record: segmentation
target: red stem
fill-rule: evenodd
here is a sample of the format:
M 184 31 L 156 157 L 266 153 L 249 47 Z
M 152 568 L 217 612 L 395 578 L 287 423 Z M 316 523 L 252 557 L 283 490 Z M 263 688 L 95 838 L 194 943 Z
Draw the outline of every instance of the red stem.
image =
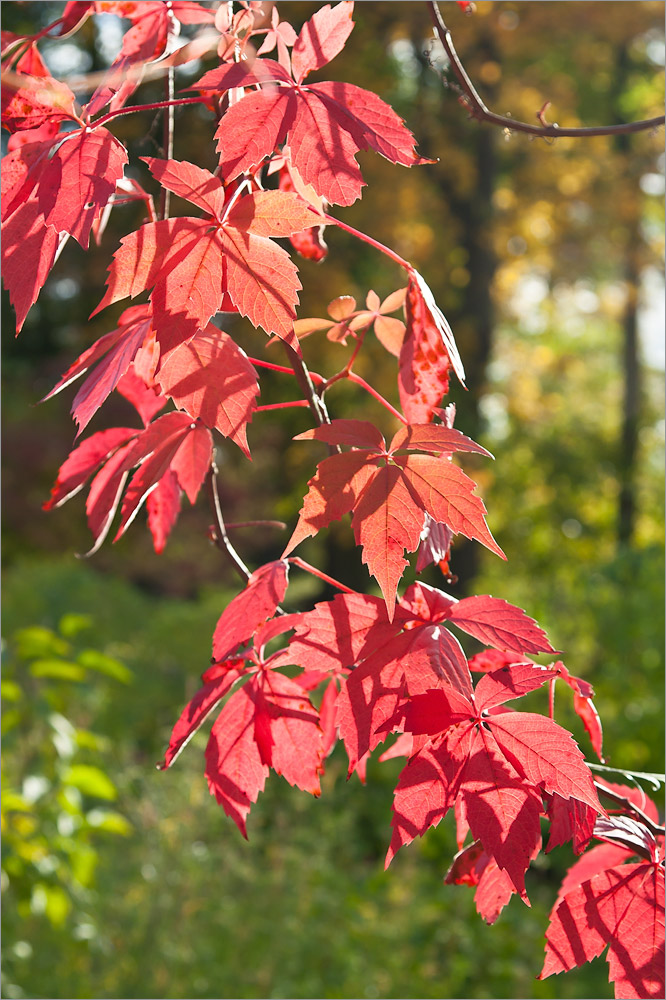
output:
M 294 375 L 294 369 L 289 367 L 267 362 L 260 359 L 249 357 L 248 360 L 255 366 L 282 373 Z M 310 372 L 310 378 L 315 385 L 324 385 L 325 379 L 317 373 Z
M 288 561 L 293 564 L 317 577 L 323 581 L 330 584 L 340 590 L 346 593 L 353 594 L 357 592 L 317 569 L 299 557 L 289 557 Z
M 549 683 L 549 718 L 554 721 L 555 689 L 556 680 L 554 677 Z
M 376 390 L 361 377 L 355 373 L 350 371 L 346 376 L 349 380 L 365 389 L 369 393 L 402 423 L 407 426 L 409 421 L 394 407 Z
M 166 101 L 157 102 L 150 104 L 141 105 L 122 108 L 107 113 L 89 125 L 92 130 L 105 124 L 116 117 L 142 111 L 154 110 L 185 105 L 194 104 L 205 103 L 207 99 L 191 97 L 193 98 L 182 98 Z
M 413 269 L 412 265 L 392 250 L 380 242 L 333 217 L 324 212 L 325 218 L 329 224 L 335 225 L 383 253 L 410 273 Z
M 297 407 L 310 408 L 310 401 L 302 399 L 304 400 L 290 401 L 258 406 L 254 412 L 268 411 L 293 407 Z

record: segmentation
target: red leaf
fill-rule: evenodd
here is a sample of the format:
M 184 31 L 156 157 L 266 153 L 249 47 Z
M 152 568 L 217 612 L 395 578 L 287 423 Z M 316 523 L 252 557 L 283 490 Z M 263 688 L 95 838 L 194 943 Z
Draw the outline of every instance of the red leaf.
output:
M 128 156 L 124 146 L 105 128 L 92 130 L 85 129 L 69 133 L 54 147 L 42 169 L 39 181 L 39 202 L 47 224 L 51 225 L 59 232 L 65 231 L 75 238 L 85 250 L 88 246 L 90 231 L 111 197 L 128 161 Z
M 230 602 L 217 623 L 213 638 L 213 655 L 216 660 L 224 660 L 252 636 L 258 626 L 273 616 L 286 591 L 287 583 L 288 565 L 283 559 L 266 564 L 253 572 L 245 589 Z
M 92 417 L 119 382 L 142 345 L 151 328 L 151 318 L 149 308 L 140 306 L 127 309 L 120 318 L 118 328 L 102 337 L 82 354 L 68 369 L 54 388 L 44 397 L 43 402 L 55 395 L 70 384 L 99 361 L 94 371 L 84 382 L 75 396 L 72 406 L 72 413 L 78 425 L 78 435 L 82 432 Z
M 186 161 L 167 160 L 148 157 L 142 157 L 143 162 L 147 164 L 153 175 L 161 185 L 178 196 L 191 202 L 210 214 L 219 218 L 223 212 L 225 196 L 223 187 L 219 179 L 206 170 Z
M 295 307 L 298 303 L 298 290 L 302 287 L 297 275 L 297 269 L 289 257 L 288 253 L 268 238 L 236 230 L 230 225 L 223 230 L 222 246 L 226 258 L 227 276 L 227 289 L 230 297 L 240 314 L 247 317 L 253 325 L 261 327 L 269 334 L 276 334 L 288 342 L 297 342 L 293 332 L 293 325 L 296 315 Z
M 35 194 L 16 209 L 2 227 L 2 276 L 16 314 L 16 330 L 20 332 L 29 309 L 34 304 L 56 258 L 56 254 L 63 238 L 50 226 L 46 226 L 36 196 Z
M 414 424 L 400 429 L 394 436 L 391 442 L 390 449 L 391 453 L 403 450 L 424 451 L 439 454 L 451 454 L 457 452 L 467 452 L 480 454 L 490 458 L 494 457 L 487 450 L 459 431 L 451 427 L 427 423 L 425 424 Z
M 546 958 L 539 979 L 571 969 L 595 958 L 608 946 L 609 980 L 615 983 L 615 996 L 625 998 L 664 997 L 664 873 L 662 865 L 651 863 L 610 866 L 564 894 L 551 913 L 550 925 L 546 934 Z
M 196 438 L 200 430 L 209 435 L 207 429 L 193 425 L 188 415 L 180 412 L 170 412 L 159 418 L 149 425 L 135 440 L 120 471 L 128 471 L 135 466 L 139 465 L 130 482 L 126 491 L 121 510 L 121 520 L 114 541 L 118 540 L 129 526 L 143 503 L 176 458 L 180 448 L 188 446 L 188 439 Z M 193 484 L 190 479 L 186 478 L 188 490 L 193 490 Z M 212 445 L 209 438 L 208 444 L 209 450 Z M 191 475 L 188 467 L 187 476 Z
M 283 556 L 287 555 L 305 538 L 315 535 L 334 520 L 338 520 L 354 508 L 364 487 L 373 474 L 374 468 L 367 464 L 367 452 L 352 452 L 341 455 L 333 455 L 319 463 L 316 475 L 308 482 L 309 490 L 305 498 L 297 526 L 284 551 Z
M 576 712 L 582 721 L 591 741 L 593 749 L 601 761 L 604 762 L 603 751 L 603 732 L 600 718 L 592 700 L 594 693 L 592 686 L 582 679 L 571 675 L 563 663 L 559 661 L 552 666 L 558 675 L 574 692 L 573 704 Z
M 354 533 L 357 543 L 362 546 L 362 558 L 370 573 L 377 579 L 385 599 L 389 620 L 393 616 L 398 583 L 408 562 L 404 557 L 404 551 L 413 552 L 418 545 L 423 524 L 423 513 L 414 503 L 413 497 L 399 468 L 391 464 L 378 469 L 364 488 L 354 509 L 353 520 Z
M 195 503 L 200 487 L 211 464 L 213 449 L 212 437 L 208 428 L 197 422 L 190 425 L 189 432 L 176 452 L 170 463 L 171 470 L 176 474 L 179 484 L 192 504 Z
M 470 670 L 478 672 L 492 672 L 504 666 L 511 665 L 522 662 L 521 656 L 515 653 L 497 649 L 488 649 L 476 654 L 468 660 Z
M 398 382 L 401 403 L 404 414 L 411 423 L 424 423 L 432 420 L 435 408 L 439 407 L 443 395 L 448 394 L 450 361 L 439 331 L 426 307 L 416 283 L 410 279 L 406 302 L 406 334 L 400 352 Z
M 287 142 L 292 163 L 304 181 L 329 202 L 344 205 L 352 204 L 360 195 L 364 182 L 354 155 L 361 149 L 372 147 L 392 161 L 409 166 L 423 162 L 414 152 L 414 140 L 398 116 L 375 95 L 360 88 L 338 83 L 319 83 L 306 88 L 294 83 L 280 65 L 270 60 L 256 60 L 252 72 L 229 66 L 208 73 L 190 89 L 225 90 L 232 87 L 261 85 L 264 89 L 233 104 L 221 120 L 216 133 L 222 169 L 226 182 L 254 168 L 282 142 Z M 293 64 L 298 79 L 317 66 L 321 66 L 338 51 L 342 36 L 349 26 L 340 4 L 332 10 L 326 5 L 306 26 L 295 46 Z M 319 35 L 322 24 L 331 26 L 331 35 Z
M 160 771 L 169 768 L 177 758 L 190 740 L 213 710 L 230 690 L 234 683 L 243 673 L 234 666 L 240 661 L 229 661 L 218 675 L 204 684 L 186 706 L 173 729 L 168 747 L 163 761 L 159 766 Z
M 324 103 L 312 89 L 301 92 L 300 108 L 287 137 L 292 161 L 307 185 L 311 184 L 317 193 L 333 204 L 350 205 L 359 198 L 365 184 L 355 156 L 359 149 L 359 144 L 347 129 L 350 120 L 337 103 L 331 102 Z
M 475 692 L 475 699 L 478 706 L 482 706 L 481 710 L 488 710 L 524 695 L 539 688 L 545 682 L 552 679 L 552 673 L 549 668 L 540 666 L 532 662 L 507 665 L 485 674 L 478 683 Z
M 22 86 L 16 87 L 6 84 L 3 77 L 2 96 L 2 125 L 11 132 L 33 129 L 40 127 L 49 121 L 61 121 L 65 119 L 77 120 L 74 111 L 74 95 L 68 86 L 50 77 L 32 76 L 26 74 L 19 77 Z
M 86 510 L 88 525 L 94 540 L 93 548 L 86 555 L 92 555 L 101 547 L 107 535 L 118 507 L 129 472 L 125 463 L 134 446 L 134 441 L 130 441 L 109 458 L 92 481 L 86 502 Z
M 137 429 L 120 427 L 101 431 L 88 438 L 74 449 L 60 468 L 56 482 L 52 488 L 50 498 L 43 506 L 43 510 L 50 510 L 63 504 L 81 490 L 94 471 L 123 444 L 139 433 Z
M 278 143 L 282 141 L 293 124 L 297 107 L 297 96 L 290 90 L 271 88 L 249 94 L 236 104 L 232 105 L 221 120 L 215 135 L 218 141 L 217 148 L 220 155 L 220 169 L 227 182 L 257 167 L 265 157 L 271 154 Z
M 290 783 L 316 796 L 320 794 L 319 774 L 322 768 L 323 752 L 322 732 L 319 726 L 319 716 L 297 682 L 274 670 L 264 670 L 257 675 L 256 684 L 266 702 L 271 741 L 269 758 L 266 762 Z
M 299 615 L 295 627 L 295 635 L 290 644 L 290 654 L 295 662 L 306 670 L 317 671 L 323 676 L 328 672 L 337 674 L 375 653 L 399 632 L 402 623 L 399 610 L 393 623 L 389 622 L 386 614 L 385 601 L 369 595 L 353 594 L 339 594 L 331 601 L 316 604 L 312 611 Z
M 456 639 L 444 629 L 435 626 L 431 628 L 414 629 L 403 633 L 375 653 L 370 655 L 352 671 L 340 693 L 337 708 L 340 731 L 350 762 L 350 773 L 364 754 L 378 745 L 394 725 L 393 718 L 399 703 L 408 695 L 414 698 L 445 683 L 460 692 L 472 691 L 464 655 Z
M 502 558 L 506 558 L 489 531 L 485 520 L 486 510 L 482 500 L 474 495 L 475 484 L 461 469 L 446 460 L 422 455 L 410 455 L 396 460 L 403 467 L 405 476 L 423 509 L 436 521 L 445 523 L 456 533 L 460 533 L 471 539 L 476 539 Z
M 376 450 L 381 451 L 385 449 L 385 442 L 383 436 L 371 422 L 352 419 L 336 419 L 330 423 L 304 432 L 296 436 L 294 440 L 310 440 L 314 439 L 335 445 L 347 445 L 357 448 Z
M 541 798 L 509 764 L 490 731 L 480 728 L 473 734 L 469 757 L 464 767 L 464 782 L 461 786 L 464 795 L 468 822 L 474 838 L 482 840 L 485 849 L 508 875 L 521 897 L 525 900 L 524 874 L 541 843 L 539 817 L 542 811 Z
M 477 911 L 488 924 L 494 923 L 516 890 L 510 878 L 484 850 L 480 841 L 476 841 L 457 854 L 444 880 L 445 884 L 464 884 L 476 887 L 475 900 Z
M 392 822 L 393 834 L 386 858 L 385 867 L 389 866 L 398 850 L 437 825 L 455 803 L 459 790 L 460 778 L 469 753 L 471 731 L 460 729 L 451 731 L 435 744 L 427 745 L 411 759 L 402 771 L 395 790 Z
M 298 84 L 311 72 L 327 64 L 341 51 L 354 26 L 352 19 L 354 0 L 344 0 L 333 7 L 327 4 L 317 10 L 311 19 L 305 23 L 293 46 L 292 57 L 292 67 L 295 79 Z
M 216 429 L 231 438 L 249 458 L 246 429 L 255 408 L 259 388 L 255 370 L 244 353 L 227 334 L 210 324 L 206 329 L 172 352 L 160 368 L 157 380 L 164 394 L 173 399 L 177 406 L 186 410 L 192 417 L 201 419 L 206 426 Z
M 149 529 L 152 535 L 155 552 L 159 554 L 164 550 L 169 535 L 179 516 L 181 492 L 177 476 L 170 468 L 160 480 L 155 490 L 147 498 L 146 503 Z
M 417 560 L 415 569 L 417 573 L 421 573 L 428 565 L 448 560 L 453 537 L 453 533 L 447 525 L 433 520 L 430 515 L 426 515 L 425 523 L 421 533 L 421 542 L 419 546 Z
M 285 556 L 303 540 L 351 510 L 355 537 L 363 547 L 363 560 L 379 581 L 389 610 L 394 604 L 397 585 L 405 565 L 404 550 L 414 551 L 419 543 L 426 513 L 471 538 L 478 538 L 493 551 L 503 555 L 487 528 L 483 502 L 473 494 L 475 483 L 445 458 L 422 455 L 394 456 L 391 449 L 387 452 L 383 438 L 372 424 L 362 421 L 336 420 L 303 435 L 333 443 L 350 443 L 360 450 L 332 456 L 319 464 L 316 476 L 311 479 L 298 524 L 285 550 Z M 446 448 L 467 448 L 474 444 L 463 436 L 452 435 L 447 427 L 437 437 L 437 448 L 441 447 L 446 434 Z M 401 447 L 408 438 L 400 432 L 393 440 Z M 433 446 L 433 434 L 428 431 L 427 447 Z M 421 447 L 415 442 L 409 447 Z
M 458 686 L 454 692 L 441 684 L 437 691 L 413 692 L 389 721 L 389 725 L 403 719 L 405 731 L 434 736 L 433 745 L 448 746 L 453 738 L 457 748 L 464 747 L 464 759 L 457 757 L 456 781 L 463 799 L 467 821 L 474 837 L 482 842 L 485 850 L 509 876 L 512 883 L 524 899 L 524 872 L 540 844 L 540 821 L 542 792 L 556 792 L 564 798 L 573 798 L 602 813 L 591 777 L 582 755 L 567 732 L 545 717 L 497 709 L 502 702 L 534 688 L 539 680 L 540 668 L 530 664 L 505 667 L 482 678 L 473 697 Z M 399 795 L 400 783 L 396 792 L 395 849 L 412 838 L 410 804 Z M 441 797 L 442 792 L 424 779 L 418 793 L 419 801 L 427 801 L 429 796 Z M 422 807 L 418 807 L 414 832 L 422 834 L 430 823 L 424 825 Z M 407 766 L 413 768 L 420 755 L 427 752 L 427 745 Z M 431 778 L 431 784 L 443 780 L 450 785 L 452 778 Z M 512 682 L 508 687 L 503 680 L 504 675 L 510 677 Z M 444 803 L 447 810 L 451 803 L 448 799 Z
M 7 153 L 1 160 L 2 192 L 2 218 L 4 222 L 28 199 L 39 177 L 49 152 L 53 145 L 53 135 L 46 137 L 41 141 L 36 141 L 37 130 L 22 134 L 30 137 L 30 140 Z
M 206 751 L 206 776 L 210 790 L 229 817 L 235 822 L 243 836 L 247 838 L 246 819 L 252 804 L 263 789 L 270 770 L 262 760 L 255 737 L 255 705 L 247 683 L 229 699 L 214 724 Z
M 374 93 L 346 82 L 336 81 L 313 84 L 311 88 L 332 110 L 352 133 L 362 149 L 372 148 L 391 162 L 408 167 L 438 162 L 422 158 L 416 154 L 414 137 L 394 110 Z M 344 113 L 352 120 L 345 123 L 343 117 Z
M 491 717 L 489 725 L 502 751 L 520 774 L 524 775 L 527 781 L 550 792 L 556 792 L 564 798 L 574 798 L 602 812 L 590 771 L 585 763 L 583 755 L 568 732 L 549 719 L 533 713 L 511 712 Z M 481 710 L 485 705 L 480 700 L 478 705 Z
M 593 833 L 598 811 L 575 799 L 565 799 L 557 794 L 553 794 L 547 810 L 551 822 L 548 844 L 546 849 L 547 853 L 556 847 L 569 841 L 573 841 L 573 849 L 576 854 L 581 853 L 588 845 Z
M 119 380 L 116 387 L 117 391 L 133 405 L 139 414 L 146 427 L 152 419 L 167 403 L 166 397 L 161 395 L 157 389 L 150 386 L 134 371 L 132 364 L 129 369 Z
M 239 200 L 231 209 L 227 218 L 227 224 L 242 232 L 252 233 L 257 236 L 266 237 L 287 237 L 310 226 L 319 225 L 322 220 L 297 194 L 283 191 L 258 191 Z

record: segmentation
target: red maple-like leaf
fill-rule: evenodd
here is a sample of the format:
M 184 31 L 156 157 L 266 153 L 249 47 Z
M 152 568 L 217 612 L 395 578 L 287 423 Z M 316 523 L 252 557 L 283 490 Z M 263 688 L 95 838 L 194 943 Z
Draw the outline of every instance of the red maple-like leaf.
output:
M 120 395 L 127 399 L 138 412 L 146 428 L 153 418 L 167 403 L 166 397 L 161 394 L 156 386 L 147 382 L 137 371 L 133 362 L 127 371 L 119 380 L 116 388 Z
M 118 181 L 122 176 L 128 157 L 125 147 L 105 128 L 91 129 L 86 128 L 73 133 L 68 133 L 54 146 L 42 168 L 38 184 L 40 204 L 47 225 L 51 225 L 59 232 L 67 232 L 79 242 L 84 249 L 88 247 L 91 228 L 114 193 Z
M 206 717 L 244 673 L 247 679 L 225 704 L 212 729 L 206 752 L 206 776 L 210 791 L 246 837 L 246 818 L 263 787 L 270 768 L 294 785 L 315 795 L 320 793 L 319 777 L 331 740 L 330 730 L 325 742 L 319 717 L 305 692 L 318 684 L 318 678 L 289 677 L 275 669 L 286 659 L 282 652 L 266 655 L 268 642 L 292 629 L 296 615 L 272 618 L 287 587 L 287 563 L 280 560 L 263 566 L 252 574 L 245 589 L 229 604 L 218 622 L 213 641 L 214 666 L 203 675 L 204 685 L 183 712 L 175 727 L 162 767 L 168 767 Z M 241 659 L 228 660 L 228 653 L 235 650 L 247 662 L 241 670 Z
M 285 237 L 319 220 L 313 211 L 297 196 L 275 191 L 259 191 L 225 205 L 225 192 L 220 180 L 207 171 L 184 161 L 145 159 L 162 186 L 200 207 L 207 215 L 203 218 L 184 217 L 149 223 L 123 239 L 109 270 L 108 291 L 94 313 L 127 296 L 133 297 L 152 287 L 153 320 L 163 357 L 202 330 L 221 307 L 225 291 L 235 307 L 255 325 L 294 343 L 293 324 L 299 284 L 296 268 L 288 254 L 269 237 Z
M 184 709 L 173 729 L 169 745 L 159 769 L 164 770 L 171 766 L 206 719 L 223 698 L 228 694 L 234 684 L 243 674 L 244 660 L 227 660 L 216 664 L 204 673 L 202 677 L 203 685 Z
M 149 522 L 158 552 L 163 546 L 179 509 L 172 474 L 176 477 L 178 485 L 194 504 L 201 483 L 210 465 L 212 450 L 212 440 L 209 429 L 183 412 L 170 412 L 152 422 L 143 430 L 116 428 L 93 435 L 74 450 L 60 469 L 51 497 L 45 507 L 49 509 L 62 504 L 81 489 L 91 475 L 98 470 L 91 484 L 86 504 L 88 523 L 95 540 L 91 553 L 98 550 L 106 537 L 117 509 L 121 504 L 121 521 L 114 541 L 121 537 L 151 493 L 162 485 L 161 510 L 154 503 Z M 123 498 L 123 491 L 131 472 L 137 465 Z M 164 476 L 170 481 L 161 484 Z
M 441 624 L 447 624 L 459 604 L 441 592 L 420 583 L 411 586 L 396 607 L 393 619 L 389 621 L 385 603 L 378 598 L 354 593 L 337 595 L 332 601 L 317 604 L 313 610 L 297 617 L 285 662 L 294 663 L 321 679 L 330 673 L 343 679 L 350 668 L 354 668 L 341 688 L 336 710 L 339 727 L 349 757 L 351 773 L 366 754 L 385 738 L 382 728 L 406 695 L 421 693 L 445 681 L 469 697 L 472 689 L 467 662 L 458 642 Z M 521 610 L 498 600 L 497 605 L 508 608 L 516 633 L 511 642 L 546 651 L 550 646 L 547 637 Z M 526 664 L 530 678 L 537 676 L 539 685 L 552 675 L 531 663 Z M 507 688 L 504 684 L 500 689 L 504 698 Z M 486 598 L 491 607 L 494 599 Z
M 222 119 L 216 133 L 223 174 L 227 182 L 257 167 L 278 145 L 286 140 L 293 164 L 305 182 L 332 204 L 350 205 L 359 197 L 364 182 L 354 155 L 361 149 L 372 148 L 393 162 L 409 166 L 426 162 L 416 155 L 413 136 L 396 113 L 375 94 L 348 83 L 332 82 L 304 85 L 303 80 L 311 72 L 324 66 L 340 51 L 353 26 L 351 19 L 353 4 L 344 0 L 332 8 L 326 4 L 304 26 L 294 45 L 292 56 L 293 78 L 280 63 L 267 59 L 256 60 L 251 71 L 241 64 L 228 64 L 207 73 L 191 88 L 206 92 L 258 85 L 262 87 L 231 106 Z
M 303 540 L 348 512 L 353 512 L 352 524 L 357 542 L 363 549 L 363 560 L 380 584 L 391 617 L 398 583 L 407 564 L 404 551 L 413 552 L 419 544 L 425 512 L 438 521 L 445 521 L 452 530 L 480 541 L 497 554 L 504 555 L 487 528 L 483 503 L 474 493 L 475 484 L 457 467 L 441 455 L 459 451 L 487 452 L 460 432 L 441 426 L 414 427 L 396 432 L 389 449 L 378 430 L 368 422 L 352 420 L 336 420 L 331 423 L 299 435 L 297 439 L 318 439 L 330 444 L 351 446 L 356 450 L 330 457 L 319 463 L 316 475 L 311 479 L 298 524 L 285 550 L 285 556 Z M 411 453 L 416 450 L 434 452 L 439 455 Z M 396 454 L 404 450 L 411 452 L 406 456 Z
M 33 194 L 16 209 L 2 225 L 2 244 L 1 248 L 2 278 L 16 313 L 17 334 L 21 330 L 28 312 L 37 299 L 60 250 L 68 237 L 63 234 L 58 234 L 53 227 L 44 225 L 44 217 L 39 205 L 37 195 Z
M 174 350 L 160 367 L 156 378 L 164 394 L 173 399 L 176 405 L 211 428 L 215 428 L 235 442 L 249 458 L 246 429 L 255 408 L 259 387 L 255 370 L 245 354 L 226 333 L 210 324 L 190 341 Z
M 117 328 L 99 339 L 74 362 L 51 391 L 41 401 L 47 400 L 65 388 L 96 364 L 94 371 L 83 383 L 72 403 L 72 414 L 78 426 L 78 435 L 83 431 L 92 417 L 128 370 L 137 353 L 151 332 L 151 316 L 149 306 L 137 306 L 128 308 L 121 316 Z
M 318 715 L 301 687 L 295 681 L 276 671 L 263 669 L 253 676 L 229 699 L 213 726 L 206 753 L 206 774 L 210 791 L 246 838 L 246 819 L 252 805 L 262 790 L 271 767 L 291 784 L 315 795 L 320 794 L 319 777 L 323 756 L 322 733 L 318 723 Z
M 430 735 L 431 741 L 407 764 L 396 789 L 393 824 L 394 834 L 387 858 L 387 864 L 399 848 L 440 821 L 460 793 L 464 798 L 467 819 L 474 838 L 481 841 L 486 852 L 505 870 L 519 893 L 524 897 L 524 873 L 540 839 L 541 793 L 557 793 L 566 799 L 574 798 L 602 812 L 584 757 L 569 734 L 550 719 L 532 713 L 491 710 L 538 687 L 549 677 L 549 670 L 527 663 L 504 667 L 483 677 L 471 696 L 445 682 L 440 687 L 411 697 L 388 722 L 416 735 Z
M 288 563 L 284 560 L 277 560 L 261 567 L 252 574 L 245 589 L 230 602 L 217 623 L 213 639 L 213 655 L 216 660 L 226 660 L 241 645 L 248 641 L 262 624 L 273 616 L 286 591 L 288 580 Z
M 664 868 L 658 845 L 647 829 L 640 824 L 634 824 L 636 842 L 649 845 L 648 860 L 634 862 L 635 850 L 612 843 L 604 843 L 583 854 L 568 872 L 550 916 L 550 924 L 546 934 L 546 957 L 539 979 L 574 968 L 598 956 L 608 947 L 609 978 L 615 985 L 615 998 L 659 998 L 664 996 Z M 626 827 L 628 817 L 620 817 Z

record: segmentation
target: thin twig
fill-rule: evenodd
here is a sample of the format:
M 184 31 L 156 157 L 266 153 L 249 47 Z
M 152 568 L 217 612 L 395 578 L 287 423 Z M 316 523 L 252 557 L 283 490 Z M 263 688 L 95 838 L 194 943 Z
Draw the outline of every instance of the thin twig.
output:
M 226 522 L 226 529 L 237 529 L 251 527 L 269 527 L 281 530 L 287 530 L 287 525 L 285 522 L 277 520 L 249 520 L 251 521 L 233 522 Z
M 221 508 L 217 482 L 217 467 L 213 461 L 206 475 L 206 487 L 211 507 L 215 517 L 213 540 L 215 544 L 227 557 L 241 577 L 244 583 L 248 581 L 251 575 L 250 571 L 235 549 L 228 536 Z
M 450 32 L 443 19 L 436 0 L 427 0 L 435 31 L 449 59 L 451 68 L 465 96 L 465 103 L 472 117 L 506 129 L 512 132 L 521 132 L 546 138 L 569 137 L 586 137 L 632 133 L 656 128 L 664 125 L 665 117 L 661 116 L 646 120 L 602 126 L 586 127 L 561 127 L 557 124 L 546 124 L 534 125 L 497 114 L 489 110 L 478 93 L 460 60 L 453 43 Z M 545 110 L 545 105 L 537 117 L 541 119 Z

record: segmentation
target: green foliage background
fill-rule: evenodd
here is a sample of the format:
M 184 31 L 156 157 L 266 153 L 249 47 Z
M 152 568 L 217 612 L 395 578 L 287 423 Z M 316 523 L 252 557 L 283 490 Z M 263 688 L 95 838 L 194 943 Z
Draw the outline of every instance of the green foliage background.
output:
M 440 883 L 456 847 L 452 826 L 446 821 L 382 870 L 399 761 L 371 764 L 367 786 L 345 781 L 344 757 L 336 750 L 317 802 L 273 778 L 250 816 L 248 844 L 208 796 L 202 772 L 206 734 L 198 735 L 170 773 L 155 771 L 173 723 L 209 661 L 213 624 L 239 585 L 206 541 L 207 510 L 186 509 L 163 557 L 153 556 L 146 530 L 138 521 L 118 546 L 106 546 L 88 564 L 73 557 L 90 546 L 79 500 L 48 516 L 39 509 L 74 436 L 62 399 L 34 408 L 76 354 L 110 328 L 110 314 L 85 321 L 101 294 L 108 259 L 133 210 L 120 208 L 99 249 L 66 251 L 16 342 L 9 308 L 5 316 L 4 413 L 4 724 L 3 993 L 8 997 L 610 997 L 605 961 L 538 984 L 546 917 L 571 856 L 567 849 L 539 859 L 528 876 L 531 911 L 515 899 L 491 929 L 475 915 L 472 892 Z M 611 764 L 642 770 L 663 769 L 663 418 L 660 376 L 643 358 L 638 448 L 630 478 L 637 509 L 631 539 L 618 543 L 617 500 L 626 474 L 619 451 L 624 375 L 621 341 L 631 289 L 625 262 L 633 257 L 643 282 L 662 267 L 661 136 L 540 143 L 492 132 L 473 123 L 430 67 L 428 10 L 421 3 L 357 3 L 356 27 L 343 54 L 321 74 L 374 89 L 399 110 L 437 165 L 407 172 L 368 154 L 360 157 L 368 185 L 362 201 L 339 216 L 392 246 L 422 270 L 452 323 L 471 378 L 468 394 L 454 387 L 459 427 L 493 451 L 497 462 L 466 466 L 479 481 L 507 565 L 471 545 L 453 550 L 460 592 L 492 593 L 525 607 L 548 631 L 570 670 L 595 684 Z M 550 98 L 550 116 L 571 125 L 652 116 L 662 108 L 663 3 L 486 3 L 469 19 L 452 3 L 441 4 L 468 69 L 493 108 L 527 120 Z M 316 456 L 312 445 L 289 441 L 310 424 L 303 410 L 256 418 L 250 430 L 252 466 L 229 447 L 220 448 L 224 508 L 230 520 L 278 516 L 293 524 Z M 327 301 L 340 294 L 389 293 L 401 279 L 392 266 L 338 232 L 327 231 L 331 255 L 323 266 L 302 262 L 302 316 L 324 315 Z M 304 547 L 304 555 L 353 585 L 368 583 L 344 523 Z M 210 115 L 178 113 L 175 156 L 213 167 Z M 148 115 L 119 119 L 117 133 L 135 157 L 156 154 L 162 124 Z M 59 14 L 61 4 L 5 3 L 2 27 L 29 32 Z M 373 341 L 359 371 L 395 400 L 395 364 Z M 237 536 L 238 547 L 253 566 L 279 555 L 284 540 L 267 530 Z M 345 385 L 329 398 L 333 414 L 384 420 L 366 396 Z M 340 346 L 313 340 L 305 344 L 312 367 L 330 374 L 347 358 Z M 288 601 L 301 610 L 323 595 L 312 582 L 294 573 Z M 226 327 L 252 353 L 280 361 L 259 335 L 239 324 Z M 105 61 L 90 23 L 68 42 L 90 52 L 89 70 Z M 122 400 L 110 400 L 90 430 L 132 419 Z M 557 716 L 593 755 L 565 694 L 560 694 Z M 264 402 L 287 398 L 292 386 L 262 374 Z M 319 5 L 284 2 L 280 15 L 298 25 Z M 144 99 L 160 99 L 160 84 L 149 84 Z M 430 569 L 426 581 L 443 586 L 441 575 Z

